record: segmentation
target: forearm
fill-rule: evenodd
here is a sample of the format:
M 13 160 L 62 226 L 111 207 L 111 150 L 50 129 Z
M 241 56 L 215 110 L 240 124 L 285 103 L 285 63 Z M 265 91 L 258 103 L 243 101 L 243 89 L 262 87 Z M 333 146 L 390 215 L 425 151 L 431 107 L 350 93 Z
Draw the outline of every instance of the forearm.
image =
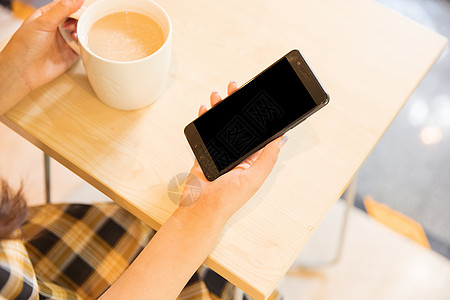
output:
M 18 70 L 13 61 L 7 57 L 7 56 L 3 51 L 0 54 L 0 115 L 2 115 L 17 104 L 17 103 L 29 93 L 29 87 L 20 74 L 20 70 Z
M 208 216 L 195 212 L 195 208 L 189 207 L 177 209 L 161 228 L 137 258 L 118 280 L 117 280 L 100 299 L 176 299 L 183 288 L 192 275 L 203 262 L 212 250 L 226 222 L 227 217 L 220 217 Z

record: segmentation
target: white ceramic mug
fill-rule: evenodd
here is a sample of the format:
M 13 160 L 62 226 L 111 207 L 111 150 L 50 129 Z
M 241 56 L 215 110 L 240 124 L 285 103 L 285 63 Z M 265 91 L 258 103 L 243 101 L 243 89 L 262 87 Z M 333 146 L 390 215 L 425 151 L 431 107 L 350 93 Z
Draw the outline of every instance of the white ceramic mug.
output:
M 73 40 L 69 33 L 64 31 L 60 25 L 60 31 L 63 37 L 74 50 L 81 55 L 88 79 L 99 99 L 107 105 L 120 110 L 135 110 L 153 103 L 163 91 L 164 85 L 168 75 L 171 57 L 171 47 L 172 25 L 169 17 L 162 7 L 150 0 L 99 0 L 82 10 L 77 24 L 78 44 Z M 122 11 L 137 12 L 150 17 L 160 25 L 165 35 L 165 42 L 156 52 L 144 58 L 133 61 L 114 61 L 103 58 L 92 52 L 87 45 L 88 31 L 95 22 L 106 15 Z M 77 13 L 72 16 L 77 17 Z

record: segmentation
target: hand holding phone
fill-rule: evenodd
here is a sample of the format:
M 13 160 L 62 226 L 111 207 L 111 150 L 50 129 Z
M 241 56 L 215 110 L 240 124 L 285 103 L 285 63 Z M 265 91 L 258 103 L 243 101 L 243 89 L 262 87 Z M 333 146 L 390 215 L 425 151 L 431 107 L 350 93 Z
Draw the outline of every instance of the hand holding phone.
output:
M 207 180 L 197 160 L 196 160 L 184 185 L 185 189 L 180 200 L 179 207 L 189 207 L 189 209 L 200 209 L 200 215 L 205 214 L 213 215 L 226 221 L 251 198 L 263 183 L 273 168 L 277 160 L 280 150 L 288 139 L 280 137 L 267 144 L 264 148 L 247 158 L 230 171 L 213 181 Z M 218 93 L 212 93 L 210 97 L 211 108 L 223 100 Z M 236 83 L 230 83 L 228 86 L 228 95 L 232 94 L 237 88 Z M 193 196 L 197 191 L 190 191 L 191 188 L 198 189 L 199 185 L 201 186 L 201 192 L 199 196 Z M 199 116 L 205 113 L 208 109 L 202 105 L 199 110 Z
M 287 54 L 208 111 L 186 126 L 185 134 L 192 149 L 207 179 L 211 181 L 231 170 L 248 157 L 301 122 L 328 103 L 328 95 L 298 50 L 292 50 Z

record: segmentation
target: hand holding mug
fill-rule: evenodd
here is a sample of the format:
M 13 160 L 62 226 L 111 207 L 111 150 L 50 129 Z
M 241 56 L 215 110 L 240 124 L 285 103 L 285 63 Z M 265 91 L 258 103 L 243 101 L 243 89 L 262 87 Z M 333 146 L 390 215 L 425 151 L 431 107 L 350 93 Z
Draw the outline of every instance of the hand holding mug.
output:
M 0 115 L 6 112 L 16 104 L 32 90 L 44 85 L 63 73 L 77 60 L 78 56 L 66 43 L 58 31 L 58 25 L 71 14 L 78 10 L 83 3 L 83 0 L 60 0 L 51 3 L 35 11 L 27 18 L 16 32 L 0 54 Z
M 109 106 L 123 110 L 134 110 L 148 105 L 155 101 L 163 91 L 164 85 L 168 76 L 171 57 L 171 43 L 172 27 L 170 19 L 166 12 L 157 4 L 151 0 L 135 0 L 131 1 L 115 0 L 99 0 L 84 9 L 77 23 L 73 20 L 60 26 L 60 31 L 63 37 L 76 53 L 80 53 L 87 76 L 93 88 L 100 100 Z M 140 52 L 141 46 L 152 46 L 150 50 L 145 49 Z M 76 24 L 76 36 L 71 32 Z M 136 30 L 121 30 L 128 27 L 132 29 L 142 27 Z M 159 27 L 160 35 L 155 34 Z
M 7 57 L 12 64 L 19 70 L 30 91 L 50 81 L 64 72 L 79 58 L 65 42 L 58 31 L 58 25 L 70 15 L 80 8 L 85 0 L 59 0 L 51 3 L 35 11 L 24 21 L 22 25 L 12 37 L 10 41 L 2 52 L 2 56 Z

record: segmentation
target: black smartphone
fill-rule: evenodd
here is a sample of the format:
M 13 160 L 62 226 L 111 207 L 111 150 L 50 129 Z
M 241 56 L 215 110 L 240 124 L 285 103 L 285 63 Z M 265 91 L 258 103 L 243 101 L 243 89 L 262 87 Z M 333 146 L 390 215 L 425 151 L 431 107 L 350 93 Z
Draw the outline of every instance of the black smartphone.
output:
M 244 85 L 231 95 L 224 99 L 205 113 L 186 126 L 184 131 L 187 139 L 207 179 L 211 181 L 234 168 L 238 164 L 273 140 L 301 122 L 328 103 L 330 98 L 298 50 L 292 50 Z

